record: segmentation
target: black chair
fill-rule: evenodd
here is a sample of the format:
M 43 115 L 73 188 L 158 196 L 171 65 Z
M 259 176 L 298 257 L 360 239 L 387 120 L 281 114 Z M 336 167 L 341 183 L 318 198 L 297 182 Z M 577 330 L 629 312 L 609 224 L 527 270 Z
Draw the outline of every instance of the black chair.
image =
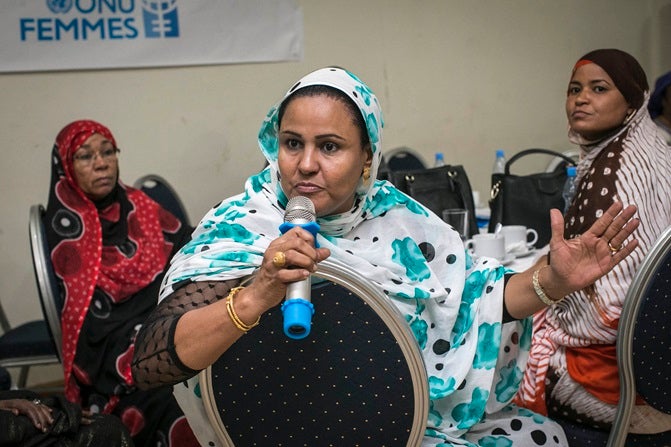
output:
M 618 327 L 616 347 L 620 385 L 620 396 L 615 417 L 610 432 L 593 429 L 559 419 L 565 431 L 570 446 L 647 447 L 671 445 L 671 431 L 655 434 L 629 434 L 628 429 L 636 397 L 641 396 L 651 407 L 671 415 L 671 309 L 669 305 L 671 298 L 671 226 L 660 235 L 636 273 L 627 293 Z
M 184 224 L 190 225 L 187 211 L 178 195 L 172 186 L 161 176 L 154 174 L 149 174 L 139 178 L 133 183 L 133 187 L 141 190 L 151 198 L 169 211 Z
M 382 154 L 381 162 L 379 168 L 378 168 L 377 179 L 384 180 L 392 180 L 391 171 L 403 171 L 425 169 L 426 165 L 421 155 L 414 150 L 408 147 L 402 146 L 388 151 Z
M 388 170 L 399 171 L 403 171 L 419 169 L 425 169 L 427 166 L 421 154 L 414 150 L 408 147 L 402 146 L 403 147 L 394 148 L 382 154 Z
M 421 443 L 428 416 L 427 376 L 419 348 L 406 322 L 384 294 L 375 286 L 350 268 L 332 260 L 322 261 L 316 275 L 323 280 L 312 287 L 312 298 L 315 308 L 311 332 L 304 340 L 291 340 L 283 334 L 281 311 L 274 309 L 263 316 L 263 323 L 238 340 L 218 361 L 201 373 L 199 380 L 206 411 L 219 439 L 215 441 L 227 446 L 273 445 L 402 446 L 417 446 Z
M 631 414 L 637 394 L 641 396 L 650 406 L 667 414 L 671 414 L 671 229 L 669 226 L 659 237 L 637 271 L 628 291 L 618 327 L 617 344 L 617 354 L 620 383 L 620 397 L 617 414 L 611 430 L 608 442 L 608 447 L 619 447 L 632 444 L 629 438 L 642 436 L 638 435 L 627 435 Z M 671 431 L 654 436 L 646 436 L 645 444 L 636 444 L 649 446 L 660 445 L 671 445 Z
M 56 364 L 60 361 L 53 342 L 49 333 L 46 321 L 41 320 L 28 321 L 12 328 L 10 324 L 0 302 L 0 326 L 2 330 L 0 337 L 0 368 L 20 368 L 16 387 L 25 389 L 30 368 L 34 366 Z

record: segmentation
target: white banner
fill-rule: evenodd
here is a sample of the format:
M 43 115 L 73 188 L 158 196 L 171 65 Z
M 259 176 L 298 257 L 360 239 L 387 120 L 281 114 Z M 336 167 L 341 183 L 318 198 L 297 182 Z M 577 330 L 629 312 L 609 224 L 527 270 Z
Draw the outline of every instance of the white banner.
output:
M 303 54 L 303 28 L 302 13 L 292 0 L 0 0 L 0 72 L 198 65 L 301 60 Z

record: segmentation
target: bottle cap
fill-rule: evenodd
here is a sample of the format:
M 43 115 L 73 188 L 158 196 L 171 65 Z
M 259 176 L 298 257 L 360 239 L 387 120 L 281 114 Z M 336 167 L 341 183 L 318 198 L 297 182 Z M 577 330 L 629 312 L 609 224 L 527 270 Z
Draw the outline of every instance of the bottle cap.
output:
M 497 149 L 496 152 L 496 157 L 504 157 L 505 155 L 505 151 L 502 149 Z
M 443 154 L 442 152 L 438 152 L 436 153 L 435 154 L 435 159 L 440 159 L 441 161 L 444 157 L 443 158 Z
M 576 175 L 576 167 L 574 166 L 569 166 L 566 168 L 566 172 L 569 177 L 575 177 Z

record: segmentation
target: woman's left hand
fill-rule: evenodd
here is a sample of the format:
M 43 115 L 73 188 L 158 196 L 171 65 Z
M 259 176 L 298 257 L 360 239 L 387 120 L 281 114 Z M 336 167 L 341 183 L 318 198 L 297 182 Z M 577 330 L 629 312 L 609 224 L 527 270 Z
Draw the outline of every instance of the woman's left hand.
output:
M 41 403 L 39 399 L 32 400 L 19 398 L 20 399 L 12 399 L 0 400 L 0 410 L 6 410 L 10 411 L 17 416 L 21 414 L 28 417 L 36 428 L 44 432 L 46 432 L 54 421 L 51 408 Z
M 593 284 L 596 280 L 610 272 L 616 265 L 632 253 L 638 245 L 638 240 L 634 238 L 629 239 L 640 223 L 639 219 L 633 217 L 637 210 L 637 206 L 631 205 L 623 209 L 622 203 L 618 201 L 613 204 L 587 231 L 578 237 L 571 239 L 564 239 L 564 220 L 559 210 L 553 209 L 551 213 L 552 237 L 549 244 L 550 252 L 550 280 L 548 286 L 555 290 L 549 291 L 551 296 L 560 297 Z

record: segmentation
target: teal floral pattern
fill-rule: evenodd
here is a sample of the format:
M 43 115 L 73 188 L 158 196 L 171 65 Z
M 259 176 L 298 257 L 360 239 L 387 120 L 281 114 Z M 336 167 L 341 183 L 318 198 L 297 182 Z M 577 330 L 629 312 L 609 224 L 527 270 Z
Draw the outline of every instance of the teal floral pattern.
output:
M 386 181 L 365 181 L 361 178 L 353 208 L 347 213 L 319 218 L 320 231 L 316 243 L 331 250 L 332 257 L 361 272 L 386 293 L 407 321 L 423 354 L 428 376 L 431 406 L 426 433 L 426 445 L 455 442 L 465 443 L 465 435 L 487 415 L 509 404 L 526 358 L 524 350 L 529 348 L 511 340 L 529 340 L 531 326 L 516 322 L 506 324 L 513 330 L 503 333 L 501 324 L 504 269 L 496 260 L 482 259 L 474 262 L 465 251 L 460 236 L 434 214 Z M 165 279 L 161 297 L 172 294 L 172 285 L 187 278 L 197 281 L 239 278 L 252 273 L 259 267 L 265 249 L 280 233 L 286 199 L 278 180 L 278 125 L 277 116 L 278 104 L 271 108 L 259 131 L 258 143 L 269 164 L 265 170 L 249 178 L 243 193 L 223 201 L 203 218 L 190 243 L 174 259 Z M 359 108 L 367 126 L 373 154 L 371 178 L 376 178 L 381 159 L 381 135 L 383 120 L 378 100 L 371 90 L 355 76 L 339 68 L 325 68 L 309 74 L 298 82 L 283 100 L 296 89 L 310 85 L 327 85 L 345 92 Z M 486 441 L 495 446 L 497 441 L 494 436 Z M 506 346 L 505 363 L 499 358 Z

